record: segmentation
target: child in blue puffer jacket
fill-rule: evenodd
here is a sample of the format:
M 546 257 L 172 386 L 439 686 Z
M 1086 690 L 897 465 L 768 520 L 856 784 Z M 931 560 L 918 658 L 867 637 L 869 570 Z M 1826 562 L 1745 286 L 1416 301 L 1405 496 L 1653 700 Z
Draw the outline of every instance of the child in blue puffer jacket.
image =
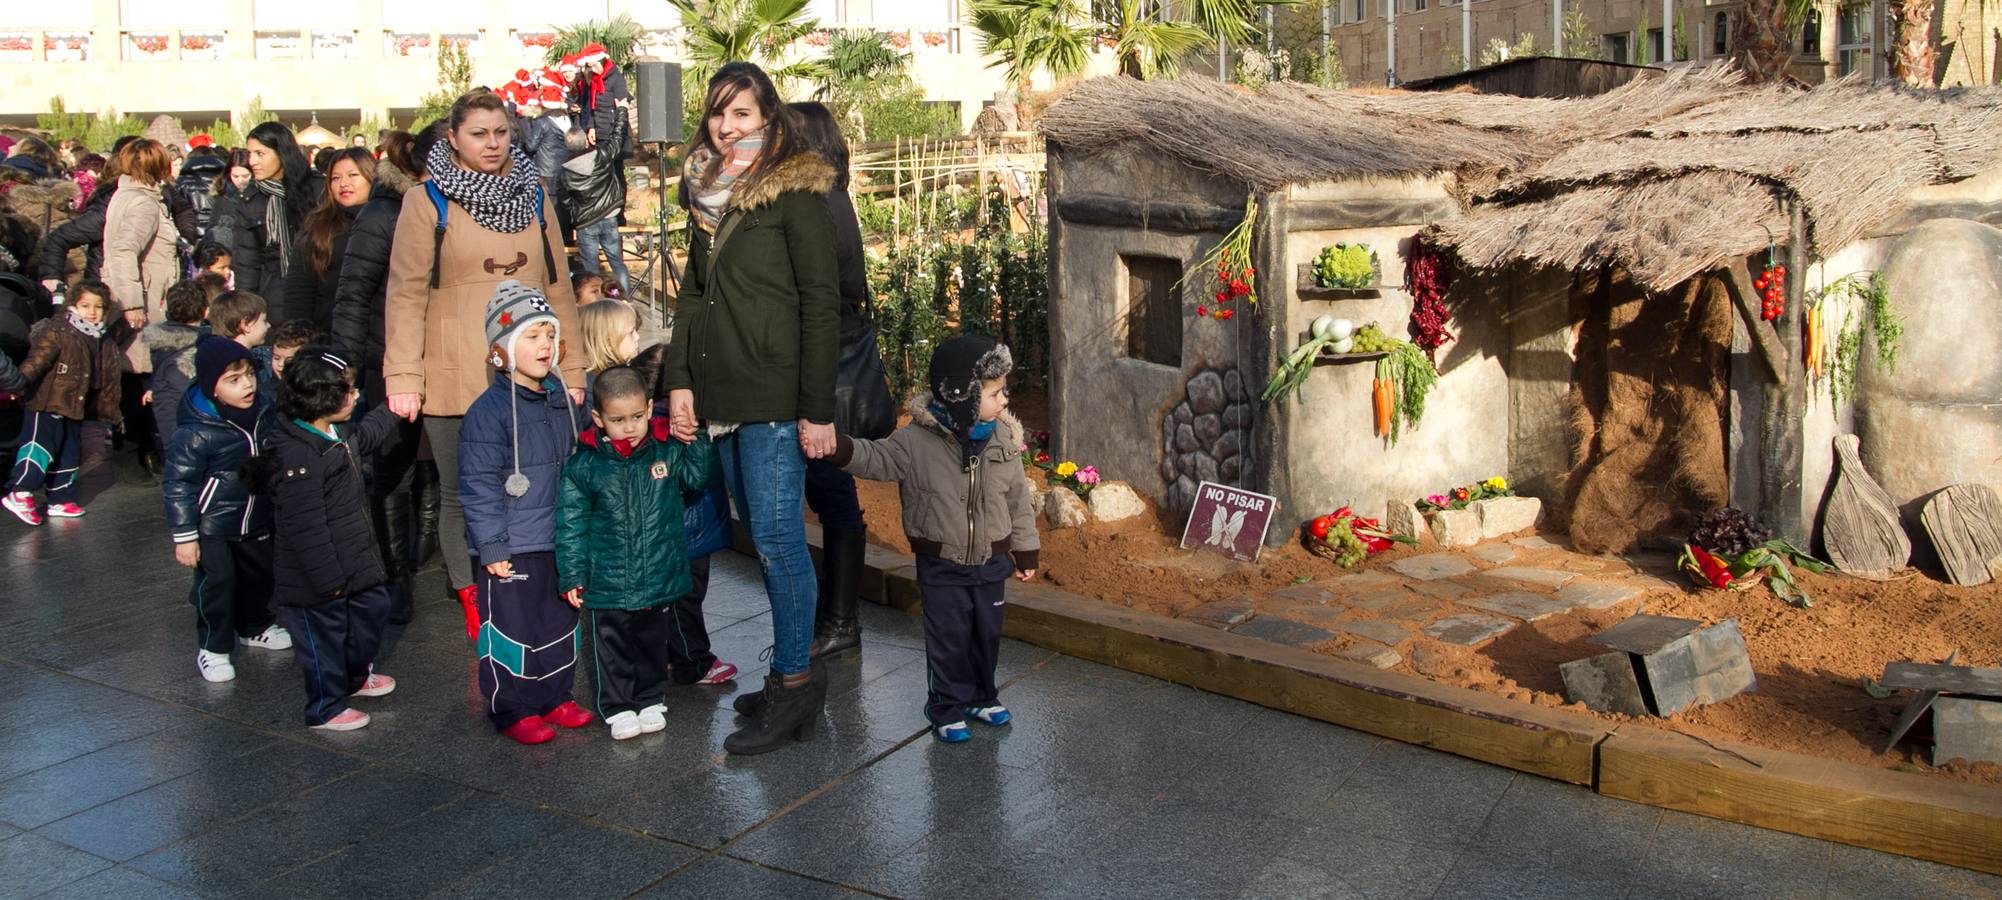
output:
M 500 282 L 485 312 L 485 329 L 495 374 L 491 387 L 469 407 L 459 431 L 459 490 L 465 516 L 468 546 L 477 556 L 476 588 L 478 679 L 490 720 L 500 732 L 522 744 L 540 744 L 556 736 L 550 724 L 579 729 L 596 718 L 572 700 L 577 650 L 578 611 L 562 599 L 555 559 L 556 527 L 563 467 L 577 445 L 581 417 L 555 368 L 560 361 L 560 323 L 542 293 L 516 280 Z

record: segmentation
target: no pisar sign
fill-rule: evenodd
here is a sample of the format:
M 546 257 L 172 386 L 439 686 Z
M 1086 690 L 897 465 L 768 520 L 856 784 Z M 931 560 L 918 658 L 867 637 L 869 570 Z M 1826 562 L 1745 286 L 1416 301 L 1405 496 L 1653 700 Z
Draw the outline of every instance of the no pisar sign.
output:
M 1181 542 L 1182 549 L 1206 549 L 1244 562 L 1254 562 L 1262 548 L 1264 537 L 1277 508 L 1277 500 L 1273 497 L 1207 481 L 1199 486 Z

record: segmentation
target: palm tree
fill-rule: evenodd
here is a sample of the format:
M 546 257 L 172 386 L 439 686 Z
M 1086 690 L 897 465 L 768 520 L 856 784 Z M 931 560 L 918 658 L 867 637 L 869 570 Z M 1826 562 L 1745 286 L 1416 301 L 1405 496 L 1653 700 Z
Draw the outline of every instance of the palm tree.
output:
M 1190 23 L 1160 20 L 1150 11 L 1142 11 L 1142 0 L 1119 0 L 1112 10 L 1115 18 L 1103 24 L 1105 34 L 1114 41 L 1121 75 L 1138 79 L 1176 75 L 1180 67 L 1180 57 L 1185 53 L 1212 43 L 1211 37 L 1202 28 Z
M 909 80 L 906 71 L 912 56 L 891 46 L 887 34 L 872 31 L 856 30 L 837 33 L 831 36 L 821 63 L 825 70 L 816 96 L 830 105 L 838 116 L 848 119 L 853 132 L 867 140 L 868 130 L 863 101 L 880 87 L 898 85 Z
M 1931 34 L 1936 5 L 1935 0 L 1896 0 L 1890 5 L 1893 33 L 1888 61 L 1891 76 L 1913 87 L 1932 87 L 1936 85 L 1935 71 L 1936 57 Z
M 546 64 L 557 65 L 565 55 L 576 53 L 587 44 L 596 43 L 603 45 L 617 67 L 628 69 L 644 36 L 644 28 L 629 15 L 622 14 L 605 21 L 589 20 L 572 26 L 558 27 L 553 41 L 545 56 Z
M 824 68 L 818 60 L 802 60 L 781 64 L 789 47 L 818 29 L 819 20 L 806 17 L 808 0 L 669 0 L 679 11 L 684 29 L 689 72 L 683 83 L 704 84 L 721 66 L 734 61 L 752 61 L 764 67 L 775 80 L 817 82 L 823 78 Z
M 1748 80 L 1753 84 L 1775 81 L 1785 77 L 1794 57 L 1802 24 L 1816 4 L 1814 0 L 1748 0 L 1733 23 L 1732 45 L 1737 49 L 1737 59 Z
M 1059 80 L 1082 72 L 1087 65 L 1094 32 L 1076 0 L 974 0 L 968 22 L 980 33 L 980 51 L 995 58 L 988 66 L 1003 69 L 1008 79 L 1017 86 L 1018 97 L 1028 95 L 1035 72 L 1045 70 Z

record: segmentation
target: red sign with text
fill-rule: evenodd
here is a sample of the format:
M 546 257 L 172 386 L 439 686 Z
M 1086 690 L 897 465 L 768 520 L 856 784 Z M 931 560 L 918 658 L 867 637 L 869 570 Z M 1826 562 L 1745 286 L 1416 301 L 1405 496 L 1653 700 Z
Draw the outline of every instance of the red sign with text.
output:
M 1226 485 L 1204 482 L 1199 486 L 1181 543 L 1183 549 L 1205 549 L 1246 562 L 1254 562 L 1262 548 L 1264 537 L 1278 506 L 1276 498 Z

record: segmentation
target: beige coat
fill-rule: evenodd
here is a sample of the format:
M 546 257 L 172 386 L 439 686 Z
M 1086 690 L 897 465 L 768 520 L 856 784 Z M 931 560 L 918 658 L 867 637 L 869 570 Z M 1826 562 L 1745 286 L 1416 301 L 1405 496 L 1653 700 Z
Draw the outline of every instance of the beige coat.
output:
M 576 307 L 553 199 L 545 190 L 542 233 L 533 225 L 514 235 L 483 229 L 464 208 L 449 200 L 437 290 L 430 287 L 437 213 L 427 191 L 420 185 L 405 192 L 393 242 L 387 284 L 384 377 L 387 394 L 422 393 L 426 416 L 461 416 L 492 382 L 484 326 L 485 309 L 498 283 L 511 278 L 543 289 L 561 325 L 563 351 L 559 368 L 569 387 L 584 387 L 584 359 L 577 325 Z M 556 265 L 555 281 L 548 281 L 543 243 L 545 233 Z
M 177 231 L 158 185 L 147 185 L 128 175 L 122 177 L 106 211 L 102 276 L 122 310 L 145 309 L 149 321 L 164 321 L 166 289 L 178 278 Z M 136 341 L 126 352 L 131 371 L 142 373 L 151 372 L 150 354 Z

